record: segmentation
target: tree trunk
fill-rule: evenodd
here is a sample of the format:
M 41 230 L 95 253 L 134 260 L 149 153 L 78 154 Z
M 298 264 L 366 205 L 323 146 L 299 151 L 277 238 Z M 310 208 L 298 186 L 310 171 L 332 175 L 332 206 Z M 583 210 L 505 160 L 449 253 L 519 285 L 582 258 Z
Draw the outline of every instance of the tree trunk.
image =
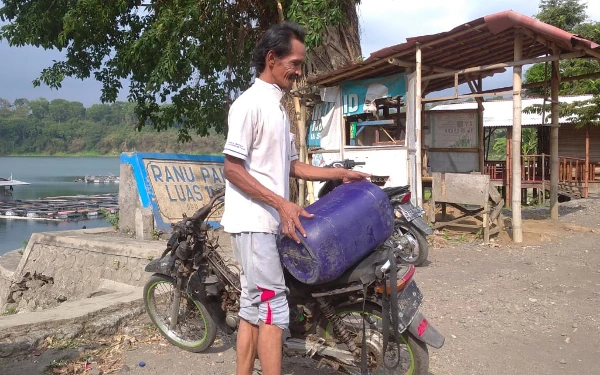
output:
M 359 32 L 359 23 L 355 1 L 349 0 L 344 1 L 344 22 L 336 26 L 331 26 L 326 29 L 323 35 L 323 44 L 313 49 L 307 53 L 306 68 L 306 72 L 308 76 L 324 74 L 339 68 L 359 61 L 362 57 Z
M 322 45 L 307 51 L 305 70 L 305 76 L 321 75 L 332 71 L 339 68 L 359 61 L 362 57 L 362 52 L 360 44 L 359 29 L 359 22 L 355 0 L 345 0 L 343 6 L 344 15 L 344 20 L 340 25 L 328 27 L 324 32 L 322 38 Z M 301 104 L 301 110 L 305 112 L 303 116 L 295 111 L 292 95 L 288 94 L 284 99 L 284 106 L 288 112 L 291 120 L 291 131 L 296 135 L 296 147 L 301 148 L 300 133 L 296 121 L 300 116 L 306 120 L 305 124 L 307 131 L 303 132 L 305 136 L 308 132 L 308 125 L 312 118 L 311 108 L 307 108 L 305 99 L 300 98 Z M 290 199 L 295 202 L 299 201 L 298 194 L 300 190 L 298 180 L 292 179 L 290 186 Z M 299 82 L 300 87 L 304 86 L 305 82 Z

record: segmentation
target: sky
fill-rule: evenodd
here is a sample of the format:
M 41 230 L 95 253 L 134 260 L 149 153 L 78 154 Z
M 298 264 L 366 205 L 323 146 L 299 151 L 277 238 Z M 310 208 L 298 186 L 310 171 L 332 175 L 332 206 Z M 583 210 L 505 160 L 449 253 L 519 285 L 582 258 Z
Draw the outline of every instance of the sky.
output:
M 449 30 L 461 24 L 486 15 L 506 10 L 513 10 L 525 15 L 531 16 L 538 12 L 538 0 L 451 0 L 408 1 L 404 0 L 362 0 L 359 10 L 362 52 L 365 59 L 371 53 L 385 47 L 405 42 L 407 37 L 439 33 Z M 100 103 L 101 85 L 93 79 L 82 80 L 66 79 L 60 90 L 52 90 L 45 85 L 34 89 L 32 81 L 39 76 L 42 69 L 51 65 L 54 60 L 61 60 L 64 55 L 56 50 L 47 50 L 31 47 L 11 47 L 4 41 L 0 41 L 0 97 L 12 102 L 17 98 L 35 99 L 42 96 L 48 99 L 62 98 L 72 101 L 81 101 L 86 108 L 95 103 Z M 512 83 L 510 69 L 506 72 L 484 80 L 484 89 L 508 86 Z M 587 12 L 590 19 L 600 21 L 600 1 L 589 0 Z M 126 88 L 119 93 L 119 100 L 127 100 Z

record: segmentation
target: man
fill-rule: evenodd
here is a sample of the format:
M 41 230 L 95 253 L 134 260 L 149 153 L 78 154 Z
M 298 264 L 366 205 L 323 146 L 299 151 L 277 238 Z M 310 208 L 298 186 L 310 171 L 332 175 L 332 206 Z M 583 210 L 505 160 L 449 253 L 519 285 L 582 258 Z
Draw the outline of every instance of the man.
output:
M 361 180 L 369 176 L 359 172 L 333 168 L 319 168 L 298 161 L 288 117 L 281 103 L 283 91 L 291 89 L 294 82 L 301 74 L 305 53 L 304 41 L 305 31 L 297 24 L 285 22 L 270 28 L 263 36 L 254 50 L 253 61 L 258 76 L 253 85 L 232 104 L 228 118 L 228 137 L 224 148 L 226 185 L 225 208 L 221 224 L 226 232 L 231 233 L 234 256 L 242 267 L 241 283 L 242 289 L 239 315 L 241 319 L 237 339 L 237 375 L 248 375 L 252 373 L 254 361 L 258 353 L 263 375 L 281 374 L 282 334 L 289 324 L 289 314 L 284 277 L 277 247 L 278 235 L 283 234 L 299 242 L 296 230 L 305 237 L 306 233 L 300 222 L 300 216 L 308 218 L 312 216 L 301 207 L 289 201 L 289 176 L 309 180 L 323 180 L 340 179 L 346 182 Z

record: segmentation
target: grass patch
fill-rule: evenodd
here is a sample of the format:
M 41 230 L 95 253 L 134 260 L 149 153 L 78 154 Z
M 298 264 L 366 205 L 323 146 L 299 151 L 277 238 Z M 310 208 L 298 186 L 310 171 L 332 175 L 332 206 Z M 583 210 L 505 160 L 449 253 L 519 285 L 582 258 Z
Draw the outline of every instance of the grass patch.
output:
M 6 316 L 11 315 L 17 314 L 18 313 L 18 309 L 15 307 L 10 307 L 5 310 L 5 311 L 2 315 Z

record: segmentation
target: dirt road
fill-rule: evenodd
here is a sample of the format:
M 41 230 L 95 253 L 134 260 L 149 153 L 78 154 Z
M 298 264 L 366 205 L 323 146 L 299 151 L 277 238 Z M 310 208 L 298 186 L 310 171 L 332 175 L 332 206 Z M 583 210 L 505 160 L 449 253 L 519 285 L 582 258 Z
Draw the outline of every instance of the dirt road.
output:
M 525 244 L 511 246 L 503 236 L 494 244 L 487 246 L 461 242 L 445 235 L 446 246 L 430 250 L 430 264 L 417 270 L 416 279 L 425 296 L 422 310 L 428 318 L 446 337 L 446 345 L 440 350 L 431 349 L 430 375 L 463 374 L 600 374 L 600 236 L 595 229 L 600 227 L 600 201 L 589 201 L 584 204 L 575 202 L 561 207 L 562 218 L 556 222 L 529 220 L 525 222 Z M 115 373 L 130 374 L 234 374 L 235 368 L 234 337 L 219 337 L 217 345 L 208 353 L 192 354 L 181 351 L 159 337 L 149 338 L 155 331 L 146 327 L 147 318 L 128 325 L 118 340 L 123 350 L 99 359 L 90 359 L 91 373 L 98 373 L 99 368 L 121 368 Z M 311 362 L 300 359 L 285 359 L 284 374 L 333 374 L 329 369 L 315 370 Z M 0 373 L 30 374 L 17 371 L 36 358 L 32 357 L 15 363 L 5 361 Z M 523 215 L 538 220 L 543 214 L 533 211 Z

